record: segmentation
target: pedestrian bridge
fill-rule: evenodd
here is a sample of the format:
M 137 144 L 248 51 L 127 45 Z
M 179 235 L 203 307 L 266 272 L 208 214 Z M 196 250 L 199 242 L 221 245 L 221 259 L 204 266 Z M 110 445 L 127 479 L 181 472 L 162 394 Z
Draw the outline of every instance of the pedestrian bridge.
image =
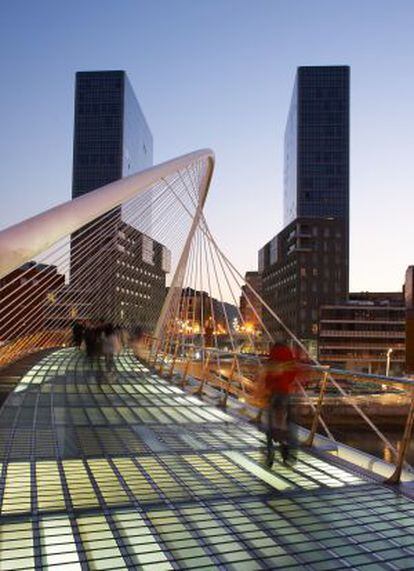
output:
M 410 498 L 412 475 L 405 462 L 414 422 L 413 383 L 405 379 L 377 378 L 321 367 L 260 295 L 241 275 L 219 246 L 205 219 L 203 208 L 213 171 L 214 155 L 206 149 L 180 157 L 103 187 L 0 232 L 0 384 L 13 388 L 0 410 L 0 570 L 53 569 L 57 570 L 172 569 L 254 570 L 259 569 L 414 569 L 414 503 Z M 295 465 L 285 466 L 278 455 L 271 470 L 264 465 L 264 440 L 259 421 L 264 405 L 255 391 L 267 348 L 277 339 L 289 340 L 305 357 L 313 378 L 311 388 L 297 387 L 313 416 Z M 331 452 L 339 449 L 326 420 L 324 405 L 328 387 L 349 403 L 387 448 L 392 460 L 381 473 L 369 470 L 379 462 L 353 463 Z M 146 334 L 144 344 L 127 346 L 116 356 L 113 370 L 102 370 L 99 358 L 87 359 L 82 349 L 72 347 L 71 330 L 74 319 L 91 327 L 103 321 L 133 332 L 139 324 Z M 406 401 L 406 424 L 398 450 L 357 405 L 347 389 L 351 381 L 364 391 L 369 384 L 398 391 Z M 255 321 L 254 328 L 239 307 L 240 297 Z M 329 440 L 322 440 L 317 431 L 323 431 Z
M 117 356 L 115 372 L 102 376 L 76 348 L 66 348 L 50 353 L 27 371 L 0 411 L 1 513 L 1 570 L 34 569 L 227 569 L 241 570 L 266 569 L 412 569 L 414 558 L 414 503 L 397 490 L 385 485 L 373 476 L 329 455 L 303 448 L 294 467 L 283 466 L 278 455 L 270 471 L 263 462 L 264 436 L 254 425 L 195 396 L 160 377 L 155 370 L 138 361 L 130 351 Z

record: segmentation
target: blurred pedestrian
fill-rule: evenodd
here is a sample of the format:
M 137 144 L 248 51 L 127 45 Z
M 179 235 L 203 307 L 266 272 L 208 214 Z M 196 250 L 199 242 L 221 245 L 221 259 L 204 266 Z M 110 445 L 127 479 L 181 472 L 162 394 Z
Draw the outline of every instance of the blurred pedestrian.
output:
M 124 326 L 120 325 L 116 325 L 114 328 L 119 342 L 120 351 L 127 349 L 129 345 L 129 338 L 130 338 L 128 330 Z
M 74 346 L 78 348 L 80 348 L 84 337 L 85 328 L 83 322 L 78 320 L 77 320 L 73 322 L 72 327 L 72 341 Z
M 86 324 L 84 331 L 85 350 L 88 358 L 92 365 L 94 357 L 95 359 L 97 346 L 96 331 L 94 326 L 89 320 Z
M 102 353 L 104 357 L 105 361 L 105 367 L 107 372 L 113 371 L 115 367 L 114 357 L 120 350 L 121 345 L 117 331 L 113 325 L 109 323 L 104 326 L 102 334 Z
M 141 326 L 135 326 L 130 336 L 129 344 L 133 351 L 135 356 L 139 356 L 140 353 L 142 348 L 143 334 L 144 336 L 143 330 Z
M 299 372 L 299 366 L 292 349 L 281 343 L 277 343 L 270 350 L 269 357 L 265 367 L 264 382 L 268 400 L 267 448 L 267 466 L 272 467 L 274 460 L 274 441 L 279 443 L 283 463 L 292 463 L 296 462 L 297 446 L 297 435 L 296 425 L 293 421 L 293 410 L 294 402 L 293 397 L 295 390 L 295 381 Z

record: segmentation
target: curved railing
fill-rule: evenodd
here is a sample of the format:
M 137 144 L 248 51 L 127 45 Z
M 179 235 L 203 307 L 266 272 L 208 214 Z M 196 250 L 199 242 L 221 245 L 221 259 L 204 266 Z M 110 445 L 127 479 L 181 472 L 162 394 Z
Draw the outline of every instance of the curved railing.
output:
M 414 380 L 338 369 L 326 366 L 312 365 L 308 362 L 303 364 L 303 376 L 307 382 L 298 381 L 298 392 L 303 397 L 301 406 L 308 409 L 308 432 L 303 444 L 310 447 L 314 445 L 319 426 L 323 429 L 329 439 L 336 443 L 330 423 L 324 416 L 324 406 L 331 405 L 334 397 L 336 406 L 344 404 L 361 419 L 390 452 L 394 467 L 392 475 L 385 481 L 390 484 L 398 484 L 401 480 L 404 468 L 412 470 L 406 460 L 414 424 Z M 189 388 L 193 394 L 201 396 L 207 392 L 217 391 L 218 396 L 217 405 L 227 407 L 229 402 L 242 404 L 246 406 L 252 420 L 259 422 L 268 404 L 257 389 L 257 382 L 260 375 L 260 370 L 266 360 L 263 355 L 245 355 L 239 352 L 221 351 L 214 348 L 204 348 L 201 355 L 199 346 L 189 344 L 185 347 L 177 345 L 172 349 L 153 337 L 147 337 L 138 352 L 139 356 L 166 378 L 175 379 L 182 388 Z M 401 412 L 405 417 L 401 423 L 401 438 L 398 450 L 358 403 L 357 394 L 367 394 L 389 395 L 390 390 L 402 397 Z M 329 396 L 328 391 L 331 386 L 340 397 Z M 353 394 L 348 394 L 344 384 L 353 388 Z

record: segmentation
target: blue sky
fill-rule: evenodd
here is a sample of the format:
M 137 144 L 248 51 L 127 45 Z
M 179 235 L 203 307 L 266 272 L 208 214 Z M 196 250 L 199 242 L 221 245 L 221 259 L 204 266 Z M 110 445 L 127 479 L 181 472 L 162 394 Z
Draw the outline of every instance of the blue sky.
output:
M 351 66 L 351 289 L 356 290 L 400 290 L 407 265 L 414 263 L 414 33 L 414 2 L 371 0 L 81 0 L 27 1 L 15 0 L 2 6 L 0 38 L 2 85 L 0 92 L 0 189 L 2 201 L 0 227 L 4 227 L 69 198 L 71 181 L 74 75 L 77 70 L 100 69 L 126 69 L 153 133 L 156 163 L 203 146 L 215 149 L 217 167 L 207 206 L 207 217 L 222 247 L 241 271 L 256 268 L 257 250 L 282 228 L 283 135 L 296 66 L 303 65 L 346 64 Z

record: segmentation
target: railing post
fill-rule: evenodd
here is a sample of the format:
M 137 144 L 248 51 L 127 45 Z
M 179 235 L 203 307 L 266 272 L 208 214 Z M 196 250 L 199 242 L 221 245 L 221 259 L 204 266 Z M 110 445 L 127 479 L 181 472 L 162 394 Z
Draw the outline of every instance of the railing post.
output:
M 153 367 L 155 367 L 159 352 L 161 343 L 161 340 L 157 339 L 155 343 L 155 355 L 152 364 Z
M 237 358 L 238 357 L 234 356 L 229 374 L 226 385 L 225 394 L 223 398 L 219 404 L 219 406 L 222 406 L 223 408 L 227 408 L 227 403 L 229 392 L 230 385 L 232 381 L 235 371 L 237 363 Z
M 148 345 L 147 349 L 148 351 L 148 355 L 147 359 L 148 363 L 148 365 L 151 361 L 153 350 L 155 346 L 155 338 L 153 337 L 149 337 L 148 340 Z
M 407 416 L 404 432 L 400 447 L 395 470 L 391 477 L 386 480 L 385 483 L 390 484 L 399 484 L 400 482 L 405 459 L 411 438 L 414 424 L 414 389 L 411 389 L 411 400 L 409 410 Z
M 202 395 L 205 382 L 206 382 L 210 360 L 210 352 L 207 352 L 207 357 L 204 363 L 204 365 L 202 371 L 202 377 L 201 382 L 198 388 L 195 392 L 194 394 L 200 396 Z
M 154 343 L 154 338 L 148 335 L 146 345 L 146 357 L 145 357 L 148 363 L 150 363 L 151 357 L 152 352 Z
M 164 350 L 162 351 L 164 355 L 164 359 L 162 361 L 160 365 L 159 372 L 160 377 L 162 375 L 165 363 L 165 356 L 167 355 L 170 344 L 170 336 L 168 336 L 166 341 L 165 342 Z
M 172 363 L 171 364 L 168 373 L 167 377 L 170 378 L 172 378 L 176 360 L 178 355 L 179 348 L 179 344 L 178 341 L 177 341 L 175 346 Z
M 263 408 L 260 408 L 256 416 L 253 418 L 253 422 L 257 424 L 260 424 L 262 419 L 263 413 Z
M 326 370 L 323 374 L 323 376 L 320 388 L 318 399 L 316 406 L 312 424 L 310 432 L 307 438 L 304 443 L 305 446 L 311 447 L 313 444 L 319 422 L 322 406 L 328 380 L 329 372 Z
M 185 365 L 182 378 L 181 380 L 180 387 L 183 388 L 185 387 L 190 363 L 192 355 L 192 350 L 190 350 L 189 355 L 185 364 Z

